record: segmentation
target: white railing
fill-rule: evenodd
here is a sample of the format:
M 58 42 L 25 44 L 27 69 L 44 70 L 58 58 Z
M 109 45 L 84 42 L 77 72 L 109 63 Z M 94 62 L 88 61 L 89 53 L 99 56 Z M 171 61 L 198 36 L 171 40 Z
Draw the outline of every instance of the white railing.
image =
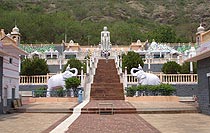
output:
M 159 73 L 161 74 L 156 74 L 160 79 L 162 83 L 177 84 L 197 84 L 198 80 L 197 74 L 163 74 Z M 127 74 L 127 84 L 130 85 L 134 85 L 138 84 L 138 79 L 130 74 Z
M 42 75 L 28 76 L 20 76 L 19 81 L 19 85 L 47 85 L 47 83 L 48 79 L 54 75 L 56 74 L 48 74 L 46 75 Z M 82 75 L 77 75 L 77 77 L 81 80 L 79 81 L 84 81 L 86 75 L 80 76 Z

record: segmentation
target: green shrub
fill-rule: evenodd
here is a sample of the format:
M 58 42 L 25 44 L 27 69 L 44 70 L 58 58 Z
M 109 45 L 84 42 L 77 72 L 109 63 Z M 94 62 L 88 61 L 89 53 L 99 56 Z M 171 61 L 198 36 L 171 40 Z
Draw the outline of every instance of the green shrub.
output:
M 180 73 L 185 74 L 189 74 L 190 72 L 190 62 L 186 62 L 182 64 L 181 67 Z M 197 73 L 197 63 L 195 62 L 193 62 L 193 73 Z
M 49 73 L 48 66 L 45 59 L 40 59 L 36 57 L 31 59 L 28 58 L 24 59 L 21 64 L 21 75 L 25 75 L 29 76 L 34 75 L 47 75 L 45 74 Z
M 67 64 L 70 64 L 70 68 L 76 68 L 78 70 L 78 74 L 81 74 L 81 67 L 83 67 L 84 74 L 86 71 L 86 64 L 82 63 L 80 60 L 73 58 L 71 59 L 69 59 L 65 66 L 64 65 L 63 72 L 65 71 L 67 66 L 69 65 Z
M 73 78 L 69 78 L 65 80 L 66 88 L 68 92 L 71 88 L 72 90 L 73 88 L 74 96 L 76 96 L 78 95 L 78 91 L 77 87 L 79 86 L 81 82 L 80 79 L 79 79 L 75 77 L 71 77 Z
M 176 90 L 172 85 L 166 84 L 161 84 L 159 85 L 142 85 L 130 87 L 127 88 L 127 94 L 125 94 L 129 97 L 131 97 L 135 95 L 136 91 L 140 91 L 138 92 L 143 93 L 146 95 L 157 96 L 155 95 L 169 96 L 173 94 Z
M 163 64 L 162 71 L 163 73 L 168 74 L 175 74 L 180 73 L 181 67 L 180 65 L 173 61 L 169 61 L 169 62 Z
M 34 91 L 34 97 L 46 97 L 46 94 L 47 88 L 43 87 L 41 87 L 35 90 Z
M 130 73 L 130 70 L 135 67 L 136 68 L 138 68 L 139 64 L 140 64 L 143 69 L 144 63 L 141 57 L 138 53 L 133 52 L 135 51 L 130 51 L 126 54 L 128 55 L 123 54 L 122 59 L 122 68 L 124 72 L 124 68 L 127 67 L 127 72 Z
M 133 97 L 135 94 L 137 90 L 137 86 L 132 86 L 134 87 L 129 87 L 128 86 L 126 95 L 129 97 Z
M 67 89 L 73 88 L 77 88 L 80 84 L 81 83 L 80 79 L 79 79 L 75 77 L 71 77 L 73 78 L 68 78 L 65 80 L 66 88 Z
M 56 90 L 57 96 L 60 97 L 64 97 L 65 95 L 65 90 L 64 92 L 63 88 L 60 88 Z

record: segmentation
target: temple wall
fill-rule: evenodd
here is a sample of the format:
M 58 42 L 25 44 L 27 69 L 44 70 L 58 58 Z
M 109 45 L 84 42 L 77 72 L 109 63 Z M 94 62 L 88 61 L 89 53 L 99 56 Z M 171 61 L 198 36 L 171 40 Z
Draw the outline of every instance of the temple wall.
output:
M 210 57 L 203 59 L 198 61 L 197 64 L 198 62 L 198 85 L 199 83 L 198 88 L 198 95 L 197 93 L 199 105 L 201 112 L 205 114 L 209 114 L 210 116 L 210 77 L 207 77 L 207 73 L 210 73 L 210 61 L 209 63 Z

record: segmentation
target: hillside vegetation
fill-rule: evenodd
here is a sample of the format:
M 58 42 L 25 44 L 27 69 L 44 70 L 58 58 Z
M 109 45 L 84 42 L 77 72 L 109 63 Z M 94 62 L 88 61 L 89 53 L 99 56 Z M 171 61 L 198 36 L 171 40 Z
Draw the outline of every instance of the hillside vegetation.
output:
M 209 9 L 210 1 L 208 0 L 134 0 L 0 0 L 0 28 L 4 28 L 6 32 L 10 32 L 16 23 L 20 30 L 22 37 L 22 43 L 60 43 L 65 37 L 65 33 L 67 36 L 67 41 L 72 40 L 82 45 L 93 44 L 97 45 L 100 40 L 100 33 L 103 29 L 106 25 L 111 33 L 111 41 L 113 45 L 118 44 L 127 45 L 139 39 L 142 41 L 149 39 L 150 42 L 154 38 L 160 42 L 184 42 L 195 41 L 194 36 L 201 20 L 202 21 L 206 29 L 209 29 L 210 21 L 210 7 Z M 166 39 L 157 39 L 162 37 Z

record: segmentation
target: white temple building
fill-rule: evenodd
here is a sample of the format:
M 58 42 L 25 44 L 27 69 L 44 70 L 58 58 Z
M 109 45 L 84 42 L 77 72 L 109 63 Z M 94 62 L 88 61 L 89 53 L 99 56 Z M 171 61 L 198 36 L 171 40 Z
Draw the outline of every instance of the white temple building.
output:
M 14 100 L 20 99 L 19 98 L 19 82 L 20 62 L 20 55 L 28 55 L 26 52 L 19 48 L 20 40 L 20 35 L 19 30 L 16 25 L 12 30 L 11 34 L 5 34 L 4 29 L 1 29 L 0 36 L 0 50 L 1 54 L 0 61 L 0 72 L 1 70 L 0 81 L 0 113 L 5 113 L 11 109 L 14 105 Z

